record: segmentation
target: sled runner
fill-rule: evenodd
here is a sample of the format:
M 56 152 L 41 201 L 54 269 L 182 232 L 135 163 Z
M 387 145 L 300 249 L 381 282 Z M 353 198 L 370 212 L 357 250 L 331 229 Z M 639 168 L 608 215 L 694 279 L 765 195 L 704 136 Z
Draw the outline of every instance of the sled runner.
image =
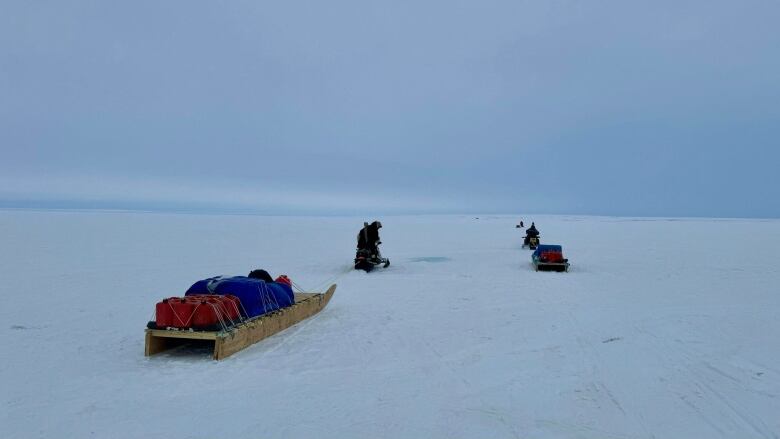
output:
M 213 359 L 220 360 L 225 358 L 291 326 L 308 318 L 322 310 L 326 306 L 336 290 L 336 285 L 332 284 L 324 293 L 295 293 L 294 298 L 295 302 L 290 306 L 246 320 L 229 328 L 215 331 L 198 331 L 191 329 L 183 329 L 170 328 L 162 329 L 146 328 L 145 355 L 150 356 L 193 341 L 199 341 L 213 344 Z
M 540 243 L 532 255 L 532 262 L 536 271 L 567 271 L 570 265 L 567 259 L 563 257 L 562 248 L 560 245 L 541 245 Z

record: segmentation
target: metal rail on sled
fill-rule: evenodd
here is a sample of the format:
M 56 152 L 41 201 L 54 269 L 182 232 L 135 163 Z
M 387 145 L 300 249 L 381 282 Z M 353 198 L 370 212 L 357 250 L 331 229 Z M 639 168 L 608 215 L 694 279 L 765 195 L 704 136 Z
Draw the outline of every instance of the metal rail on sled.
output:
M 295 303 L 288 307 L 247 320 L 226 330 L 218 331 L 201 331 L 166 329 L 146 329 L 145 342 L 145 355 L 150 356 L 196 340 L 200 341 L 213 342 L 213 359 L 220 360 L 225 358 L 291 326 L 308 318 L 325 308 L 336 290 L 336 284 L 332 284 L 324 293 L 295 293 Z

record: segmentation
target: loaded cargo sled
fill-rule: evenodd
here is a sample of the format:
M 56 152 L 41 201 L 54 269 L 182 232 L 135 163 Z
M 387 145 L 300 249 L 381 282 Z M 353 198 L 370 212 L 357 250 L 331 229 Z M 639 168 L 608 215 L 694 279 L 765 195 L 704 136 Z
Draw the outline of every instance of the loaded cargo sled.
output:
M 336 285 L 332 284 L 324 293 L 294 293 L 294 302 L 290 305 L 258 316 L 233 320 L 227 314 L 236 300 L 233 296 L 229 296 L 220 303 L 212 298 L 197 296 L 197 300 L 201 300 L 200 307 L 193 309 L 191 314 L 177 318 L 175 313 L 182 309 L 187 310 L 184 298 L 177 302 L 171 298 L 158 303 L 156 320 L 149 323 L 146 330 L 145 355 L 150 356 L 186 344 L 195 342 L 213 344 L 213 359 L 221 360 L 262 340 L 312 316 L 322 310 L 326 306 L 336 290 Z M 199 330 L 196 321 L 201 306 L 215 311 L 218 330 Z M 158 326 L 158 322 L 169 317 L 174 324 L 164 327 Z M 212 315 L 210 311 L 202 314 L 205 322 Z M 172 310 L 170 315 L 161 315 L 167 307 Z M 201 326 L 210 329 L 215 326 Z M 241 314 L 247 314 L 243 308 Z
M 536 271 L 567 271 L 570 265 L 567 259 L 563 257 L 562 248 L 560 245 L 550 245 L 540 244 L 536 249 L 532 255 L 532 262 Z

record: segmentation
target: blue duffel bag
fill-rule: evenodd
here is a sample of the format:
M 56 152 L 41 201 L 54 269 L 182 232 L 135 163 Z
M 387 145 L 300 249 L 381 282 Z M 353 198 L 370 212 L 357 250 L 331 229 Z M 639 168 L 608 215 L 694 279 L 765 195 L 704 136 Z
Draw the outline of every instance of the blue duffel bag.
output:
M 187 296 L 193 295 L 210 294 L 223 295 L 230 294 L 238 297 L 243 307 L 242 313 L 251 318 L 289 306 L 294 303 L 294 295 L 291 287 L 285 284 L 274 282 L 266 282 L 262 280 L 242 276 L 226 277 L 218 276 L 198 281 L 189 288 L 185 294 Z

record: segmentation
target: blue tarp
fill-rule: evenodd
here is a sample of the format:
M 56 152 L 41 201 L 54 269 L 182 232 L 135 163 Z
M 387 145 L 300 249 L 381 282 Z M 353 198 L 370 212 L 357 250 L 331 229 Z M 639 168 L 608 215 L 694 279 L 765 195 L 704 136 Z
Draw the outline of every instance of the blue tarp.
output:
M 562 252 L 562 247 L 561 245 L 539 244 L 533 254 L 533 256 L 537 256 L 541 255 L 541 253 L 548 251 L 558 252 Z
M 198 281 L 189 288 L 185 295 L 211 294 L 224 295 L 230 294 L 238 297 L 246 311 L 247 317 L 253 317 L 274 311 L 280 308 L 288 307 L 294 303 L 294 295 L 291 287 L 284 284 L 259 280 L 242 276 L 224 277 L 219 276 Z

